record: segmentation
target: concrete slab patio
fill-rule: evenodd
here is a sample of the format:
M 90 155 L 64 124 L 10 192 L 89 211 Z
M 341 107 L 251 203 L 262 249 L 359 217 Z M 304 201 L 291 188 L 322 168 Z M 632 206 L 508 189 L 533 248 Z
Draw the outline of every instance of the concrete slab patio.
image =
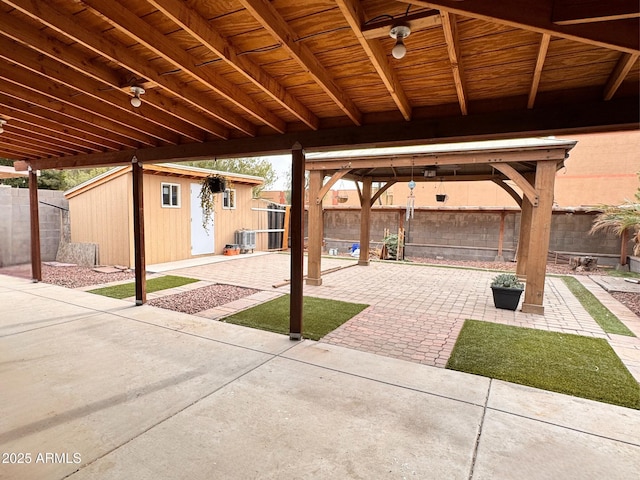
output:
M 292 343 L 286 337 L 150 307 L 15 278 L 0 276 L 0 437 L 1 479 L 88 479 L 333 478 L 532 479 L 635 478 L 640 463 L 640 412 L 332 345 L 307 341 Z

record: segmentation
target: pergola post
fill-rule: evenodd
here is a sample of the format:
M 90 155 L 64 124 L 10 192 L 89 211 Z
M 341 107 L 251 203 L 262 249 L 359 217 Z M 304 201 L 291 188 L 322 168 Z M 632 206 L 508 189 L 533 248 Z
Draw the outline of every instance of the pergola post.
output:
M 370 262 L 369 257 L 371 207 L 372 189 L 372 177 L 365 177 L 362 182 L 361 208 L 360 229 L 360 252 L 358 265 L 368 266 Z
M 318 286 L 322 284 L 321 271 L 322 241 L 323 237 L 323 211 L 322 198 L 319 196 L 324 176 L 324 172 L 317 170 L 309 172 L 309 196 L 308 219 L 308 265 L 307 284 Z
M 304 253 L 304 183 L 305 161 L 304 151 L 300 143 L 296 142 L 292 148 L 292 161 L 291 216 L 291 258 L 290 267 L 291 271 L 290 304 L 290 331 L 289 336 L 291 340 L 302 340 L 303 316 L 303 275 Z
M 31 236 L 30 240 L 31 246 L 31 259 L 32 281 L 37 282 L 42 281 L 41 258 L 40 232 L 39 225 L 39 211 L 38 188 L 37 172 L 30 167 L 28 168 L 29 174 L 28 178 L 30 213 L 30 230 Z
M 553 160 L 537 161 L 535 180 L 535 188 L 538 199 L 538 205 L 532 208 L 531 223 L 528 257 L 526 272 L 527 277 L 524 301 L 522 311 L 526 313 L 544 314 L 543 304 L 545 279 L 547 259 L 550 237 L 555 178 L 557 167 L 557 161 Z
M 529 248 L 531 228 L 531 220 L 533 207 L 530 201 L 523 195 L 521 206 L 520 226 L 518 243 L 517 247 L 516 268 L 516 275 L 521 279 L 526 279 L 527 273 L 527 264 L 529 256 Z
M 133 213 L 134 241 L 135 290 L 135 299 L 136 305 L 143 305 L 146 301 L 146 271 L 145 248 L 144 215 L 143 188 L 143 167 L 134 155 L 132 159 Z

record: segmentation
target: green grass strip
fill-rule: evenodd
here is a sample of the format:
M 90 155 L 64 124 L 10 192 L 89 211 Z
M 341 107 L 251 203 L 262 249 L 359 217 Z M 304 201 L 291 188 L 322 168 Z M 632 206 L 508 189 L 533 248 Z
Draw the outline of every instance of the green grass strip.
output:
M 464 324 L 446 368 L 594 400 L 640 410 L 640 386 L 605 340 L 596 338 L 509 326 L 467 319 Z
M 199 281 L 199 280 L 191 278 L 168 275 L 147 280 L 146 285 L 146 289 L 147 293 L 151 293 L 167 289 L 181 286 Z M 123 284 L 91 290 L 88 292 L 113 298 L 122 299 L 134 296 L 135 294 L 135 283 L 127 283 Z
M 630 336 L 636 336 L 609 310 L 590 292 L 576 279 L 565 275 L 562 279 L 574 296 L 579 300 L 582 305 L 606 333 L 616 334 Z
M 369 305 L 310 297 L 303 297 L 303 337 L 314 340 L 318 340 L 366 308 Z M 232 315 L 223 319 L 224 322 L 285 334 L 289 334 L 289 295 L 285 295 L 270 301 Z

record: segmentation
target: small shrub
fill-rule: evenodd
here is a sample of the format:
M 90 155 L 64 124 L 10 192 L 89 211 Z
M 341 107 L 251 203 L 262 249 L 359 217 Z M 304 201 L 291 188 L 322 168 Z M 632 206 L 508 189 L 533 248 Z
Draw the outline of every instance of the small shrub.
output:
M 492 281 L 491 285 L 492 287 L 507 288 L 520 289 L 520 290 L 524 289 L 524 283 L 520 282 L 517 276 L 513 274 L 504 273 L 496 276 Z

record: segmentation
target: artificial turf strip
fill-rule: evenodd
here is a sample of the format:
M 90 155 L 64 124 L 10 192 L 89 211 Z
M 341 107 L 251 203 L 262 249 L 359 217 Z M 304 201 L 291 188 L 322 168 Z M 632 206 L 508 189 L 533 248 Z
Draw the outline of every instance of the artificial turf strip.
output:
M 168 275 L 147 280 L 146 285 L 146 289 L 147 293 L 152 293 L 158 291 L 181 286 L 199 281 L 199 280 L 191 278 Z M 88 292 L 113 298 L 122 299 L 134 296 L 135 294 L 135 283 L 127 283 L 123 284 L 91 290 Z
M 640 386 L 604 339 L 503 325 L 466 319 L 446 368 L 589 399 L 636 409 L 640 409 Z
M 562 279 L 574 296 L 579 300 L 582 305 L 606 333 L 616 334 L 630 336 L 636 336 L 610 311 L 590 292 L 576 278 L 565 276 Z
M 369 305 L 310 297 L 303 297 L 303 338 L 318 340 L 366 308 Z M 221 321 L 284 334 L 289 334 L 289 295 L 285 295 L 275 299 L 237 313 L 223 319 Z

